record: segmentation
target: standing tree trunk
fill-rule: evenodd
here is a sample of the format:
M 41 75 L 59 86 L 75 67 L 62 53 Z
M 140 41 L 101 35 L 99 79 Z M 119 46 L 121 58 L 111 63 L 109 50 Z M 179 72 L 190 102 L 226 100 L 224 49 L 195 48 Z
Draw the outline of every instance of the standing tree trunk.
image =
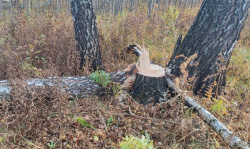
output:
M 2 0 L 0 0 L 0 17 L 1 19 L 2 11 Z
M 98 36 L 98 32 L 95 19 L 96 19 L 96 17 L 94 13 L 93 8 L 91 1 L 92 0 L 71 0 L 71 10 L 73 18 L 75 33 L 75 37 L 78 43 L 78 46 L 80 50 L 80 55 L 81 59 L 80 68 L 82 68 L 84 64 L 85 65 L 87 61 L 90 62 L 91 66 L 94 70 L 96 70 L 102 67 L 102 63 L 100 49 L 99 41 Z
M 182 70 L 185 69 L 186 71 L 186 76 L 183 77 L 188 77 L 188 82 L 191 84 L 193 92 L 200 95 L 205 95 L 205 93 L 212 90 L 215 96 L 221 93 L 222 89 L 226 83 L 226 69 L 229 63 L 231 56 L 233 48 L 239 36 L 240 32 L 244 25 L 244 22 L 246 19 L 250 1 L 248 0 L 204 0 L 204 1 L 194 22 L 185 38 L 182 42 L 180 36 L 177 42 L 172 56 L 168 65 L 168 66 L 172 73 L 178 77 L 183 76 Z M 185 68 L 181 68 L 186 60 L 193 55 L 198 55 L 190 61 Z
M 153 1 L 151 0 L 149 0 L 148 3 L 148 12 L 147 17 L 149 18 L 151 16 L 152 6 Z

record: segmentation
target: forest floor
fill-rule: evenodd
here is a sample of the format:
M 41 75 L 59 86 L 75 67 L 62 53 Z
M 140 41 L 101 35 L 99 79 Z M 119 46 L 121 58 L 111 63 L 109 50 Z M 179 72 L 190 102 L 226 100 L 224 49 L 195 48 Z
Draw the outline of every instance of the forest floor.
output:
M 128 137 L 128 143 L 145 144 L 145 136 L 150 135 L 148 143 L 152 140 L 155 148 L 228 148 L 227 144 L 191 110 L 184 106 L 184 101 L 179 96 L 171 98 L 167 102 L 158 104 L 156 106 L 150 105 L 146 107 L 136 102 L 126 93 L 122 91 L 114 95 L 107 94 L 100 97 L 94 96 L 82 99 L 76 98 L 69 100 L 69 95 L 62 93 L 59 89 L 49 87 L 39 90 L 26 90 L 26 84 L 18 83 L 13 86 L 12 100 L 0 100 L 0 148 L 119 148 L 121 141 L 125 142 L 123 137 Z M 78 71 L 79 61 L 75 58 L 78 53 L 75 47 L 74 34 L 72 18 L 64 13 L 56 15 L 49 13 L 38 15 L 31 12 L 29 16 L 21 14 L 14 16 L 6 16 L 1 18 L 0 27 L 0 80 L 9 79 L 15 83 L 16 79 L 39 78 L 51 76 L 60 76 L 89 75 L 88 67 Z M 152 18 L 147 18 L 145 6 L 133 12 L 124 12 L 118 16 L 104 15 L 96 17 L 99 31 L 104 66 L 108 72 L 125 69 L 130 63 L 135 62 L 137 58 L 125 53 L 123 49 L 132 43 L 144 44 L 150 51 L 150 55 L 153 61 L 162 66 L 166 65 L 170 57 L 179 33 L 186 34 L 199 8 L 182 10 L 170 8 L 164 13 L 156 11 Z M 250 34 L 250 19 L 248 18 L 232 56 L 227 73 L 227 83 L 224 94 L 213 100 L 209 97 L 200 99 L 195 97 L 199 103 L 209 110 L 237 136 L 250 144 Z

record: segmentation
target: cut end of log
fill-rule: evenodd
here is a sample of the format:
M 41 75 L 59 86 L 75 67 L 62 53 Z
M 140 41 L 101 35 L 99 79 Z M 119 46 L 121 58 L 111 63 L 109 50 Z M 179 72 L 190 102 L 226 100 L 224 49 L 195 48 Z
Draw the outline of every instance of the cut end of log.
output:
M 121 88 L 125 90 L 129 90 L 133 88 L 132 87 L 135 81 L 136 75 L 137 72 L 138 74 L 138 68 L 136 67 L 136 63 L 132 63 L 134 64 L 130 64 L 127 68 L 123 70 L 125 73 L 125 75 L 127 79 L 123 81 L 122 85 L 121 83 Z
M 134 75 L 129 77 L 122 83 L 124 84 L 121 84 L 121 88 L 125 90 L 129 90 L 133 88 L 132 87 L 135 81 L 136 76 Z

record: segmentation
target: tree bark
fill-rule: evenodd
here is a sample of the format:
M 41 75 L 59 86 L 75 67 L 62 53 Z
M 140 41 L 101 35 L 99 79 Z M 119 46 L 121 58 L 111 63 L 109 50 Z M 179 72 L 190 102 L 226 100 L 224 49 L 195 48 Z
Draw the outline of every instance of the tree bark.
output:
M 42 79 L 29 79 L 24 81 L 20 80 L 14 80 L 10 81 L 6 80 L 0 81 L 0 100 L 3 99 L 10 99 L 11 97 L 12 88 L 12 84 L 15 84 L 16 81 L 18 83 L 22 82 L 27 85 L 28 88 L 43 88 L 47 86 L 60 88 L 63 93 L 68 93 L 73 97 L 77 97 L 82 98 L 87 97 L 91 95 L 96 95 L 100 93 L 100 87 L 94 81 L 90 80 L 88 76 L 85 76 L 81 77 L 50 77 Z M 122 83 L 126 78 L 127 72 L 120 71 L 118 72 L 110 73 L 111 79 L 113 81 L 118 83 Z
M 88 62 L 90 62 L 92 68 L 95 70 L 102 68 L 102 63 L 100 49 L 99 41 L 98 36 L 98 32 L 96 24 L 96 17 L 94 13 L 92 4 L 90 0 L 71 0 L 71 10 L 73 18 L 75 32 L 75 36 L 77 43 L 78 41 L 78 46 L 80 50 L 80 55 L 81 59 L 80 68 L 81 68 Z
M 185 105 L 193 109 L 194 112 L 198 113 L 198 114 L 202 120 L 206 123 L 218 134 L 219 134 L 222 139 L 229 144 L 230 148 L 236 149 L 249 149 L 246 142 L 240 140 L 240 139 L 233 135 L 233 133 L 226 128 L 226 126 L 221 123 L 217 118 L 204 108 L 197 102 L 193 99 L 190 97 L 185 95 L 185 92 L 175 86 L 171 79 L 167 76 L 158 78 L 149 77 L 139 74 L 140 71 L 136 71 L 136 76 L 132 91 L 132 97 L 138 100 L 139 97 L 139 102 L 146 104 L 152 102 L 152 98 L 151 100 L 150 97 L 154 97 L 154 100 L 161 99 L 165 100 L 166 98 L 167 97 L 162 98 L 163 93 L 168 91 L 168 88 L 172 93 L 176 92 L 175 93 L 181 94 L 185 101 Z M 139 49 L 134 45 L 132 45 L 128 47 L 128 50 L 133 51 L 135 55 L 140 56 L 145 52 L 138 52 Z M 177 43 L 177 44 L 181 42 L 181 37 L 183 36 L 179 36 Z M 167 72 L 166 75 L 168 75 Z M 137 92 L 134 91 L 136 90 Z
M 222 90 L 226 83 L 226 69 L 230 60 L 233 48 L 239 35 L 242 28 L 243 28 L 245 19 L 246 19 L 249 6 L 249 0 L 204 0 L 204 1 L 195 20 L 188 33 L 182 42 L 180 38 L 177 43 L 172 56 L 169 63 L 168 62 L 168 67 L 171 71 L 171 73 L 178 77 L 183 76 L 180 66 L 185 62 L 185 60 L 193 55 L 197 54 L 197 57 L 190 61 L 186 68 L 188 77 L 188 82 L 192 85 L 192 89 L 195 94 L 204 95 L 211 88 L 215 96 L 216 95 L 220 94 Z
M 133 98 L 138 101 L 144 105 L 146 105 L 150 103 L 156 103 L 165 102 L 167 97 L 166 98 L 167 90 L 167 85 L 165 76 L 161 77 L 148 77 L 137 73 L 136 76 L 136 78 L 133 86 L 132 95 Z

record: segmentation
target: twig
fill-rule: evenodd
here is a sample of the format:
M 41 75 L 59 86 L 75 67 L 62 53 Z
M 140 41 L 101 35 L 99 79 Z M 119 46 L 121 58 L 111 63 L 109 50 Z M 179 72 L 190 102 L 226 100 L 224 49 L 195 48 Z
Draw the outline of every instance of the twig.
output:
M 177 141 L 178 142 L 184 139 L 188 136 L 197 131 L 201 129 L 195 129 L 195 130 L 186 135 Z

